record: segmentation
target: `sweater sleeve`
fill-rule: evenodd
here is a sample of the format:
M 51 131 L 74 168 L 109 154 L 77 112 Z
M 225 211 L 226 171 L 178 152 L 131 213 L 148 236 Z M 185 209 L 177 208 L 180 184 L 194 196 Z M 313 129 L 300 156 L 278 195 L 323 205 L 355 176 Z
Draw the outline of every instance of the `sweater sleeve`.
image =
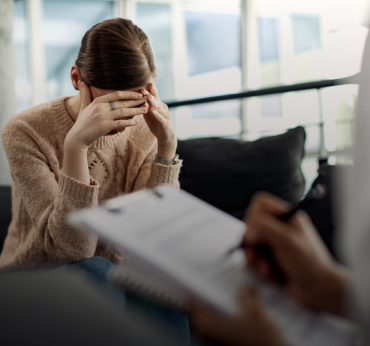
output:
M 93 207 L 98 204 L 98 194 L 99 188 L 98 183 L 91 178 L 91 184 L 87 185 L 71 178 L 54 168 L 59 165 L 56 156 L 51 150 L 50 144 L 44 142 L 31 126 L 20 121 L 11 120 L 5 126 L 2 134 L 3 144 L 9 163 L 13 181 L 19 191 L 22 202 L 32 222 L 31 234 L 23 241 L 30 247 L 41 248 L 47 253 L 49 261 L 66 262 L 74 262 L 93 256 L 97 245 L 97 237 L 72 227 L 67 223 L 66 216 L 70 212 L 84 208 Z
M 180 160 L 174 165 L 165 165 L 154 162 L 154 158 L 157 151 L 157 145 L 154 145 L 152 149 L 145 159 L 143 164 L 140 169 L 139 173 L 134 185 L 134 190 L 138 190 L 146 188 L 152 188 L 161 185 L 166 184 L 173 185 L 178 188 L 180 187 L 179 180 L 179 176 L 180 170 L 182 166 L 182 160 Z

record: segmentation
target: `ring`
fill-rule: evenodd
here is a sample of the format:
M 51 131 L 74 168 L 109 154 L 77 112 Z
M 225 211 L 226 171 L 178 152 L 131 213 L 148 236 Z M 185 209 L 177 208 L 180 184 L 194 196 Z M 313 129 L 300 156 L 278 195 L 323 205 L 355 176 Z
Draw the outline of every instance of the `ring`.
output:
M 110 101 L 112 102 L 109 102 L 111 107 L 112 112 L 114 110 L 116 110 L 114 103 L 114 102 Z

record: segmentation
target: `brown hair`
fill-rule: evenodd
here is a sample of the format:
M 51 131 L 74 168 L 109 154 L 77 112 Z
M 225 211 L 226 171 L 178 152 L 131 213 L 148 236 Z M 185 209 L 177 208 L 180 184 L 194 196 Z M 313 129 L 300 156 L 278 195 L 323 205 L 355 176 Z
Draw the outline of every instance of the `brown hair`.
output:
M 148 37 L 139 27 L 133 24 L 130 20 L 120 18 L 116 18 L 98 23 L 86 32 L 82 40 L 76 63 L 81 72 L 81 76 L 83 81 L 90 85 L 101 89 L 122 90 L 143 86 L 148 83 L 151 77 L 155 77 L 156 71 L 154 56 Z

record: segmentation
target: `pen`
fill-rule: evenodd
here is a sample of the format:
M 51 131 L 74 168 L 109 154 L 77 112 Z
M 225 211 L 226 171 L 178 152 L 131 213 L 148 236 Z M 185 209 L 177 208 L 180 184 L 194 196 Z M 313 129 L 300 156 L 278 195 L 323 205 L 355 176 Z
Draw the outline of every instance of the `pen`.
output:
M 318 184 L 310 190 L 307 194 L 305 198 L 302 202 L 298 204 L 288 212 L 277 217 L 280 221 L 287 222 L 296 214 L 296 212 L 304 208 L 308 207 L 316 201 L 323 199 L 328 193 L 328 187 L 323 184 Z M 280 282 L 284 282 L 284 276 L 274 259 L 273 253 L 271 249 L 268 245 L 264 244 L 259 244 L 254 247 L 258 255 L 268 260 L 275 274 Z M 243 239 L 239 244 L 233 247 L 227 251 L 225 255 L 229 256 L 237 250 L 245 248 L 249 246 Z

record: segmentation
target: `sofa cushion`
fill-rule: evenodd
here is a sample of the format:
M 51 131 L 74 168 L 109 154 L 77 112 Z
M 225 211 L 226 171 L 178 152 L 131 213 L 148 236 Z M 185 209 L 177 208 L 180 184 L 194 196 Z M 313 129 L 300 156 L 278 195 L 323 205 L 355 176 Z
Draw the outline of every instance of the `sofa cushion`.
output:
M 11 214 L 11 187 L 9 186 L 0 186 L 0 252 L 1 252 L 3 245 L 3 243 L 7 234 L 8 227 L 10 223 L 12 215 Z
M 219 138 L 208 138 L 179 141 L 178 146 L 178 153 L 184 164 L 180 176 L 180 184 L 182 189 L 194 195 L 216 207 L 232 215 L 241 219 L 253 195 L 258 191 L 267 191 L 292 203 L 298 203 L 304 191 L 305 181 L 301 169 L 301 163 L 304 153 L 305 132 L 302 127 L 297 127 L 279 135 L 261 138 L 255 141 L 247 142 L 238 140 Z

